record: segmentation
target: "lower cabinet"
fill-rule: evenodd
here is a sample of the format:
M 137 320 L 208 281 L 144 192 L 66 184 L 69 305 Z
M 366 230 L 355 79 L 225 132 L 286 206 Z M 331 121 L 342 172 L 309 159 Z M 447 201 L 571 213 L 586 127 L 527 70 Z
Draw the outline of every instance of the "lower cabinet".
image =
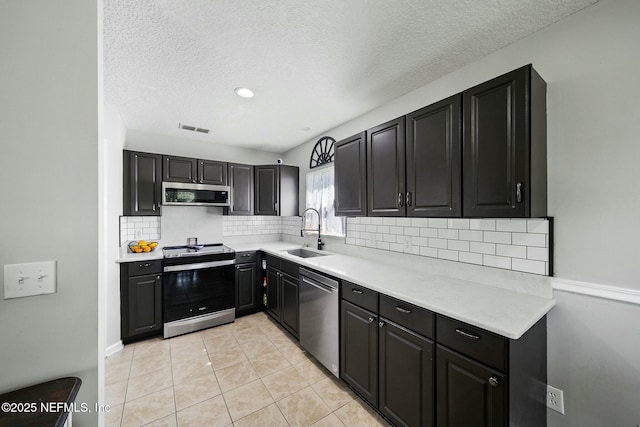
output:
M 155 335 L 160 334 L 162 330 L 162 267 L 161 260 L 121 264 L 121 340 L 125 343 Z
M 236 255 L 235 288 L 235 299 L 236 317 L 253 313 L 260 310 L 262 306 L 262 287 L 261 278 L 259 272 L 260 258 L 257 252 L 238 252 Z
M 299 278 L 298 276 L 299 268 L 298 264 L 269 255 L 266 256 L 267 264 L 267 312 L 286 329 L 297 338 L 299 337 Z

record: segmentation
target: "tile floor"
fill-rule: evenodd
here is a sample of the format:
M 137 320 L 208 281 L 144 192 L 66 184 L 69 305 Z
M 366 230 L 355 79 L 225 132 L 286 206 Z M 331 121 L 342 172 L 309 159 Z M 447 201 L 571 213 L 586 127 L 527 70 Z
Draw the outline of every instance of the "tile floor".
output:
M 128 345 L 120 352 L 106 360 L 106 403 L 112 407 L 106 415 L 107 427 L 149 426 L 173 426 L 296 427 L 300 426 L 333 427 L 389 426 L 386 422 L 372 411 L 364 402 L 299 347 L 296 342 L 263 312 L 237 319 L 234 323 L 165 340 L 157 338 Z

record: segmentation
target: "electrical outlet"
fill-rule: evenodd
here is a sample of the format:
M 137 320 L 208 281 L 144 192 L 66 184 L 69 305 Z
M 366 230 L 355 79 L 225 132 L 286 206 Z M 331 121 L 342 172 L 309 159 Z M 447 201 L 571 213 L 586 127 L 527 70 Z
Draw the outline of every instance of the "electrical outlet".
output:
M 547 385 L 547 396 L 546 394 L 547 407 L 556 411 L 564 415 L 564 404 L 563 391 L 554 387 Z

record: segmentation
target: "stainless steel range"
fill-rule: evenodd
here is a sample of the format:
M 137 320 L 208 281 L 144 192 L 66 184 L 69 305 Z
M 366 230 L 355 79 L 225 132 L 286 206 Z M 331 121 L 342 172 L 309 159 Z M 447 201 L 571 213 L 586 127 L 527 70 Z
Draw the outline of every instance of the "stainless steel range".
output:
M 235 321 L 235 251 L 221 244 L 206 244 L 204 245 L 163 247 L 164 262 L 163 277 L 163 318 L 164 326 L 163 337 L 167 338 Z

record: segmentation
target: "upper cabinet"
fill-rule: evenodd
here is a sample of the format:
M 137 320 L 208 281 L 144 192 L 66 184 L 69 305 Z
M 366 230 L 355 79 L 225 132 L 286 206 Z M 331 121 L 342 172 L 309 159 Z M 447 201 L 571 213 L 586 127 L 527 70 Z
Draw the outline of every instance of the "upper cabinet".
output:
M 334 162 L 335 180 L 335 216 L 367 216 L 367 181 L 366 166 L 367 162 L 366 153 L 366 133 L 362 132 L 358 134 L 340 141 L 335 144 L 335 158 Z
M 173 182 L 194 183 L 218 185 L 227 185 L 227 163 L 223 162 L 182 157 L 162 155 L 163 163 L 163 181 Z
M 123 214 L 127 216 L 160 216 L 161 194 L 162 168 L 162 155 L 131 151 L 123 150 Z
M 366 148 L 367 152 L 367 176 L 368 212 L 369 216 L 405 216 L 405 117 L 401 117 L 370 129 L 366 132 L 367 138 Z
M 299 168 L 294 166 L 280 165 L 255 166 L 255 215 L 296 216 L 299 214 Z
M 405 201 L 408 216 L 419 217 L 460 217 L 461 210 L 461 95 L 456 95 L 406 115 L 406 190 Z
M 546 216 L 546 82 L 528 65 L 484 83 L 463 92 L 464 128 L 463 158 L 464 164 L 464 181 L 463 212 L 465 217 L 537 217 Z
M 230 215 L 253 215 L 254 211 L 254 167 L 250 165 L 229 163 L 228 168 L 228 180 L 231 191 L 230 196 L 230 206 L 225 212 Z

